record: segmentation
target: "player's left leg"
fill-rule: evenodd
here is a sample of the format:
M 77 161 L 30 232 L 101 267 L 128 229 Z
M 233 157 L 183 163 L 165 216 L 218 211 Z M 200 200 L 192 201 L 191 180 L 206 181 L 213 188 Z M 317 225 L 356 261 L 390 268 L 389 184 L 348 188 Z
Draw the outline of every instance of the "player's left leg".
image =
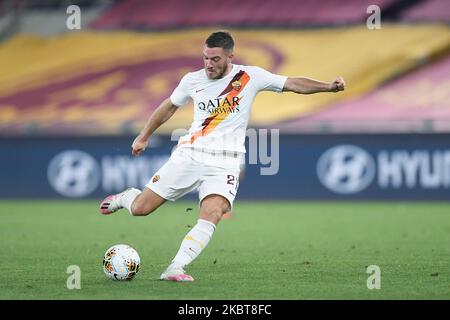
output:
M 243 180 L 245 176 L 245 158 L 243 158 L 243 161 L 240 166 L 240 171 L 238 180 L 239 182 Z M 222 217 L 222 219 L 231 219 L 233 215 L 233 211 L 232 213 L 231 208 L 230 206 L 230 210 L 228 210 Z
M 229 200 L 222 196 L 217 194 L 211 194 L 202 199 L 200 206 L 200 214 L 196 225 L 189 232 L 182 241 L 180 248 L 172 262 L 161 276 L 161 280 L 182 281 L 192 281 L 195 280 L 184 272 L 184 267 L 191 263 L 205 248 L 208 244 L 216 228 L 216 226 L 222 218 L 223 214 L 229 211 L 231 206 Z

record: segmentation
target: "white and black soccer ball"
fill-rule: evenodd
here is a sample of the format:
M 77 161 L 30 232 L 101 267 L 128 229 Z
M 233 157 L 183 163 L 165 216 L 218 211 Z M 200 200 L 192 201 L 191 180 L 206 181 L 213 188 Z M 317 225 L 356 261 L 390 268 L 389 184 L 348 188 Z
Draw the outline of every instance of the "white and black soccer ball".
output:
M 103 270 L 107 277 L 113 280 L 121 281 L 124 280 L 132 280 L 137 274 L 141 267 L 141 263 L 140 258 L 136 250 L 131 247 L 131 246 L 123 244 L 119 244 L 113 246 L 108 249 L 104 255 L 103 260 Z

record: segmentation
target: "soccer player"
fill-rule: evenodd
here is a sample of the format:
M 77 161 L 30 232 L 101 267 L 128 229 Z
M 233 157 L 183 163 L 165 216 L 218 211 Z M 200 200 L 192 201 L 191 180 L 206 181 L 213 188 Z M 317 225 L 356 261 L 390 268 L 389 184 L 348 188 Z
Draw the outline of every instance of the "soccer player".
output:
M 128 189 L 118 194 L 108 196 L 100 203 L 100 213 L 109 214 L 126 207 L 132 216 L 144 216 L 153 212 L 168 200 L 174 201 L 193 190 L 198 190 L 200 211 L 197 223 L 184 238 L 178 251 L 169 266 L 161 275 L 160 279 L 174 281 L 194 281 L 184 270 L 207 246 L 219 222 L 224 214 L 230 211 L 237 192 L 240 168 L 245 152 L 245 134 L 252 104 L 259 91 L 291 92 L 302 94 L 309 94 L 321 92 L 336 92 L 344 90 L 345 82 L 340 76 L 330 83 L 303 77 L 288 77 L 271 73 L 259 67 L 233 64 L 234 51 L 234 40 L 228 32 L 221 31 L 212 33 L 206 40 L 203 49 L 204 69 L 188 73 L 182 79 L 169 98 L 165 99 L 151 115 L 141 132 L 132 143 L 132 155 L 138 156 L 147 148 L 149 137 L 179 109 L 192 99 L 194 103 L 194 119 L 188 134 L 181 137 L 169 160 L 156 172 L 142 191 L 135 188 Z

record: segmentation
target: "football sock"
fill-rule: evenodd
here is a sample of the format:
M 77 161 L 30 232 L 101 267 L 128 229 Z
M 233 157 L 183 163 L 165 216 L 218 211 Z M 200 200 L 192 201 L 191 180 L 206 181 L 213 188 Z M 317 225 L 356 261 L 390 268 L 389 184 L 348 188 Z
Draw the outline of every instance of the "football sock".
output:
M 135 199 L 142 191 L 138 189 L 134 188 L 129 188 L 131 189 L 126 190 L 119 199 L 118 201 L 121 206 L 125 208 L 127 208 L 131 215 L 133 215 L 131 208 L 132 204 Z
M 181 244 L 180 248 L 172 262 L 169 268 L 182 268 L 191 263 L 201 252 L 205 248 L 209 242 L 211 238 L 216 227 L 213 223 L 203 219 L 199 219 L 197 223 L 185 237 Z

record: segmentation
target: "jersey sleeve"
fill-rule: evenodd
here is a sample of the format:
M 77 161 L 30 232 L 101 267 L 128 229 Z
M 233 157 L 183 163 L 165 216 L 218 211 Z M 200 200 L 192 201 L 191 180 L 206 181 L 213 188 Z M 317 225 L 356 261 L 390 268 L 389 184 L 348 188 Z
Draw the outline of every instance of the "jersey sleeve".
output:
M 262 68 L 258 67 L 254 67 L 255 78 L 258 85 L 259 91 L 267 91 L 282 92 L 285 83 L 288 77 L 280 75 L 274 74 Z
M 178 85 L 173 92 L 170 97 L 172 104 L 178 107 L 180 107 L 184 106 L 188 102 L 191 97 L 189 93 L 189 85 L 188 87 L 189 81 L 188 74 L 183 77 Z

